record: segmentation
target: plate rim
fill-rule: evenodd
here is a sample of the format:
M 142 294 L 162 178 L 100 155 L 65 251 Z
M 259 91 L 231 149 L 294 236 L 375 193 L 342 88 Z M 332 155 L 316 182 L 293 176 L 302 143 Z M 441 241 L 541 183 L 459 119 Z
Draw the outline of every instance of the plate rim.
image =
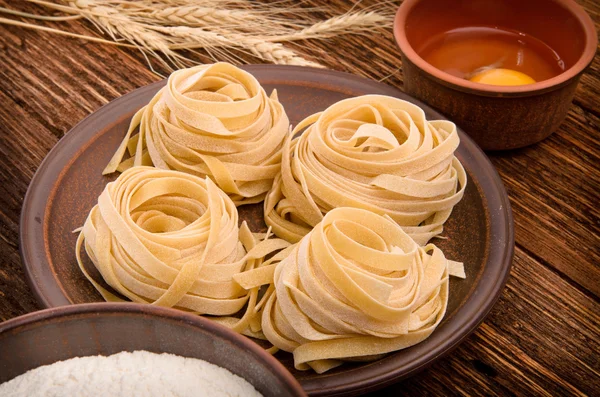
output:
M 414 375 L 454 349 L 483 322 L 499 298 L 509 277 L 514 253 L 514 227 L 510 202 L 502 181 L 491 161 L 473 140 L 458 127 L 462 149 L 457 150 L 468 154 L 484 165 L 477 170 L 469 170 L 472 179 L 474 174 L 485 175 L 485 183 L 479 176 L 477 187 L 489 216 L 488 223 L 489 241 L 495 237 L 491 234 L 496 230 L 505 241 L 503 248 L 490 244 L 481 275 L 463 305 L 457 310 L 452 320 L 460 313 L 465 320 L 456 325 L 449 342 L 442 341 L 431 348 L 428 353 L 391 370 L 369 371 L 375 373 L 367 377 L 355 377 L 346 383 L 325 387 L 314 379 L 298 380 L 310 395 L 341 395 L 361 393 L 380 388 Z M 166 84 L 166 79 L 136 89 L 109 102 L 87 116 L 70 129 L 51 149 L 40 164 L 30 182 L 21 209 L 19 229 L 19 252 L 27 282 L 40 307 L 49 308 L 70 304 L 59 282 L 45 287 L 38 280 L 45 264 L 46 271 L 53 272 L 46 260 L 46 242 L 44 238 L 44 227 L 47 206 L 43 206 L 41 213 L 34 213 L 32 202 L 44 202 L 52 195 L 52 188 L 76 156 L 72 155 L 51 181 L 43 177 L 52 170 L 50 166 L 62 149 L 78 143 L 77 150 L 99 137 L 98 130 L 91 137 L 79 132 L 125 100 L 130 100 Z M 309 83 L 317 84 L 314 75 L 334 81 L 318 81 L 319 85 L 344 94 L 343 87 L 333 82 L 349 82 L 388 91 L 390 95 L 409 101 L 422 108 L 427 114 L 440 119 L 448 119 L 427 105 L 396 88 L 383 83 L 348 73 L 330 70 L 284 65 L 260 65 L 242 65 L 245 70 L 251 72 L 287 71 L 286 82 Z M 483 276 L 495 278 L 485 285 L 483 298 L 474 299 L 482 285 Z M 48 288 L 61 292 L 64 300 L 59 302 L 48 293 Z M 262 79 L 261 84 L 277 84 L 277 77 Z M 490 270 L 490 261 L 498 264 Z M 40 256 L 40 246 L 45 248 Z M 485 274 L 495 269 L 495 274 Z M 331 374 L 327 378 L 343 374 Z M 34 247 L 39 247 L 36 256 Z M 314 78 L 305 80 L 306 76 Z M 493 227 L 492 222 L 498 226 Z

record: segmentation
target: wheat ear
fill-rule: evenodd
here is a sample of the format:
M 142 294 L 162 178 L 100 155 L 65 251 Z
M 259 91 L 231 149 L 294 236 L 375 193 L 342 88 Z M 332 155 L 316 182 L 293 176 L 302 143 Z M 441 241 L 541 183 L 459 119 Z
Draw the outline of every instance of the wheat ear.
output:
M 200 48 L 205 48 L 209 45 L 213 47 L 236 47 L 248 50 L 251 53 L 259 58 L 278 64 L 318 67 L 322 68 L 323 66 L 317 63 L 304 59 L 292 50 L 283 46 L 281 43 L 275 43 L 256 38 L 251 37 L 238 34 L 226 35 L 206 31 L 200 28 L 180 27 L 168 27 L 158 28 L 156 29 L 175 37 L 181 38 L 183 42 L 179 44 L 175 44 L 170 47 L 173 50 Z
M 150 13 L 146 13 L 143 18 L 150 21 L 164 22 L 170 24 L 194 26 L 204 26 L 208 24 L 213 24 L 224 25 L 229 24 L 234 25 L 258 18 L 254 13 L 244 10 L 229 10 L 206 7 L 189 6 L 183 7 L 169 7 L 164 9 L 156 10 Z
M 276 43 L 248 37 L 240 36 L 239 39 L 239 44 L 244 48 L 248 49 L 256 56 L 265 60 L 278 64 L 305 66 L 321 68 L 325 68 L 323 65 L 307 60 L 303 58 L 290 49 L 284 46 L 280 43 Z
M 289 35 L 275 36 L 268 40 L 289 41 L 316 38 L 325 38 L 347 33 L 355 33 L 370 31 L 376 28 L 387 27 L 391 24 L 391 18 L 376 12 L 371 11 L 369 12 L 360 12 L 348 13 L 320 22 Z

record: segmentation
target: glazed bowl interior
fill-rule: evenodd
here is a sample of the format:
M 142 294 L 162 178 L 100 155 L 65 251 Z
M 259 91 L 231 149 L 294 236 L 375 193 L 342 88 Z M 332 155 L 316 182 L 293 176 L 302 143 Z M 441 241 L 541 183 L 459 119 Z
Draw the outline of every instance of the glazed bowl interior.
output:
M 0 324 L 0 383 L 7 381 L 32 369 L 75 357 L 114 354 L 124 351 L 144 350 L 156 353 L 166 353 L 201 359 L 227 369 L 245 379 L 265 396 L 305 396 L 300 384 L 277 360 L 252 341 L 210 320 L 172 309 L 129 303 L 93 303 L 43 310 L 13 319 Z
M 596 50 L 597 38 L 593 21 L 574 0 L 405 0 L 398 12 L 395 23 L 395 35 L 401 50 L 408 58 L 420 68 L 438 78 L 460 86 L 482 91 L 511 92 L 533 91 L 560 84 L 583 71 L 592 60 Z M 564 72 L 555 77 L 532 84 L 521 86 L 493 86 L 471 82 L 444 72 L 427 63 L 420 55 L 432 37 L 454 29 L 474 26 L 485 26 L 505 28 L 523 33 L 541 40 L 558 54 L 564 62 Z

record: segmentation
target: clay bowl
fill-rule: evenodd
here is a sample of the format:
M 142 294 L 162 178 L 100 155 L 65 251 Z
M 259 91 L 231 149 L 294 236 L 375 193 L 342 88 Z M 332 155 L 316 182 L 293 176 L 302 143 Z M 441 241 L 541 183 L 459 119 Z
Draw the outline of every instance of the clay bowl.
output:
M 460 0 L 456 1 L 438 0 L 405 0 L 398 9 L 394 25 L 394 35 L 401 52 L 404 77 L 404 88 L 407 93 L 431 105 L 457 124 L 466 132 L 485 150 L 502 150 L 523 147 L 542 140 L 555 131 L 565 118 L 581 76 L 594 58 L 598 41 L 593 21 L 574 0 Z M 475 83 L 444 72 L 434 67 L 419 56 L 418 50 L 428 37 L 457 28 L 482 25 L 502 27 L 519 31 L 543 41 L 559 54 L 565 62 L 565 71 L 555 77 L 532 84 L 519 86 L 497 86 Z
M 0 384 L 37 367 L 79 356 L 108 355 L 124 351 L 144 350 L 159 353 L 163 352 L 204 360 L 225 368 L 245 379 L 265 396 L 286 396 L 293 397 L 306 396 L 299 383 L 278 361 L 253 342 L 214 322 L 197 316 L 172 309 L 129 303 L 92 303 L 42 310 L 0 323 Z

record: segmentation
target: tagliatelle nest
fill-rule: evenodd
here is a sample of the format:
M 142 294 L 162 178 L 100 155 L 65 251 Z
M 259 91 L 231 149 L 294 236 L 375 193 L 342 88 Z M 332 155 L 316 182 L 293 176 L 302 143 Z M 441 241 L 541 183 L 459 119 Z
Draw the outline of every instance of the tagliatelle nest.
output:
M 107 301 L 123 301 L 120 297 L 105 288 L 92 278 L 85 268 L 80 254 L 83 247 L 106 283 L 121 295 L 134 302 L 179 308 L 187 311 L 218 316 L 217 320 L 237 331 L 261 337 L 250 330 L 250 323 L 259 321 L 258 288 L 245 289 L 233 280 L 236 274 L 270 265 L 268 261 L 263 263 L 264 256 L 285 248 L 290 244 L 278 239 L 261 239 L 251 233 L 245 223 L 239 229 L 237 209 L 232 201 L 208 179 L 174 171 L 168 171 L 147 167 L 134 167 L 121 174 L 117 180 L 108 184 L 98 199 L 98 204 L 91 210 L 78 238 L 76 250 L 78 263 L 83 273 Z M 244 315 L 240 318 L 230 317 L 245 307 Z
M 440 233 L 453 208 L 462 198 L 467 182 L 465 170 L 453 153 L 460 144 L 456 126 L 450 121 L 428 121 L 422 109 L 408 102 L 396 98 L 378 95 L 368 95 L 340 101 L 322 112 L 309 117 L 295 127 L 294 134 L 305 131 L 294 140 L 290 135 L 283 149 L 281 174 L 277 176 L 264 204 L 265 221 L 278 236 L 291 242 L 297 242 L 319 222 L 327 212 L 337 207 L 353 207 L 388 215 L 421 245 Z
M 160 90 L 149 103 L 134 116 L 127 134 L 104 173 L 124 170 L 137 165 L 153 165 L 158 168 L 177 170 L 201 176 L 210 176 L 238 205 L 259 202 L 263 200 L 280 168 L 282 146 L 289 132 L 289 120 L 274 90 L 269 97 L 256 79 L 250 74 L 230 64 L 217 63 L 177 71 L 171 74 L 166 87 Z M 132 158 L 121 162 L 127 148 Z M 139 133 L 131 137 L 131 133 L 139 126 Z
M 262 330 L 267 339 L 278 348 L 293 353 L 296 368 L 302 371 L 312 367 L 319 374 L 350 360 L 373 360 L 384 354 L 409 347 L 426 339 L 436 328 L 444 316 L 448 301 L 449 274 L 465 278 L 462 264 L 447 260 L 441 251 L 432 244 L 421 248 L 392 220 L 362 209 L 338 208 L 327 213 L 322 221 L 294 247 L 291 253 L 277 265 L 274 274 L 275 293 L 270 295 L 262 313 Z M 239 276 L 251 278 L 254 270 Z

